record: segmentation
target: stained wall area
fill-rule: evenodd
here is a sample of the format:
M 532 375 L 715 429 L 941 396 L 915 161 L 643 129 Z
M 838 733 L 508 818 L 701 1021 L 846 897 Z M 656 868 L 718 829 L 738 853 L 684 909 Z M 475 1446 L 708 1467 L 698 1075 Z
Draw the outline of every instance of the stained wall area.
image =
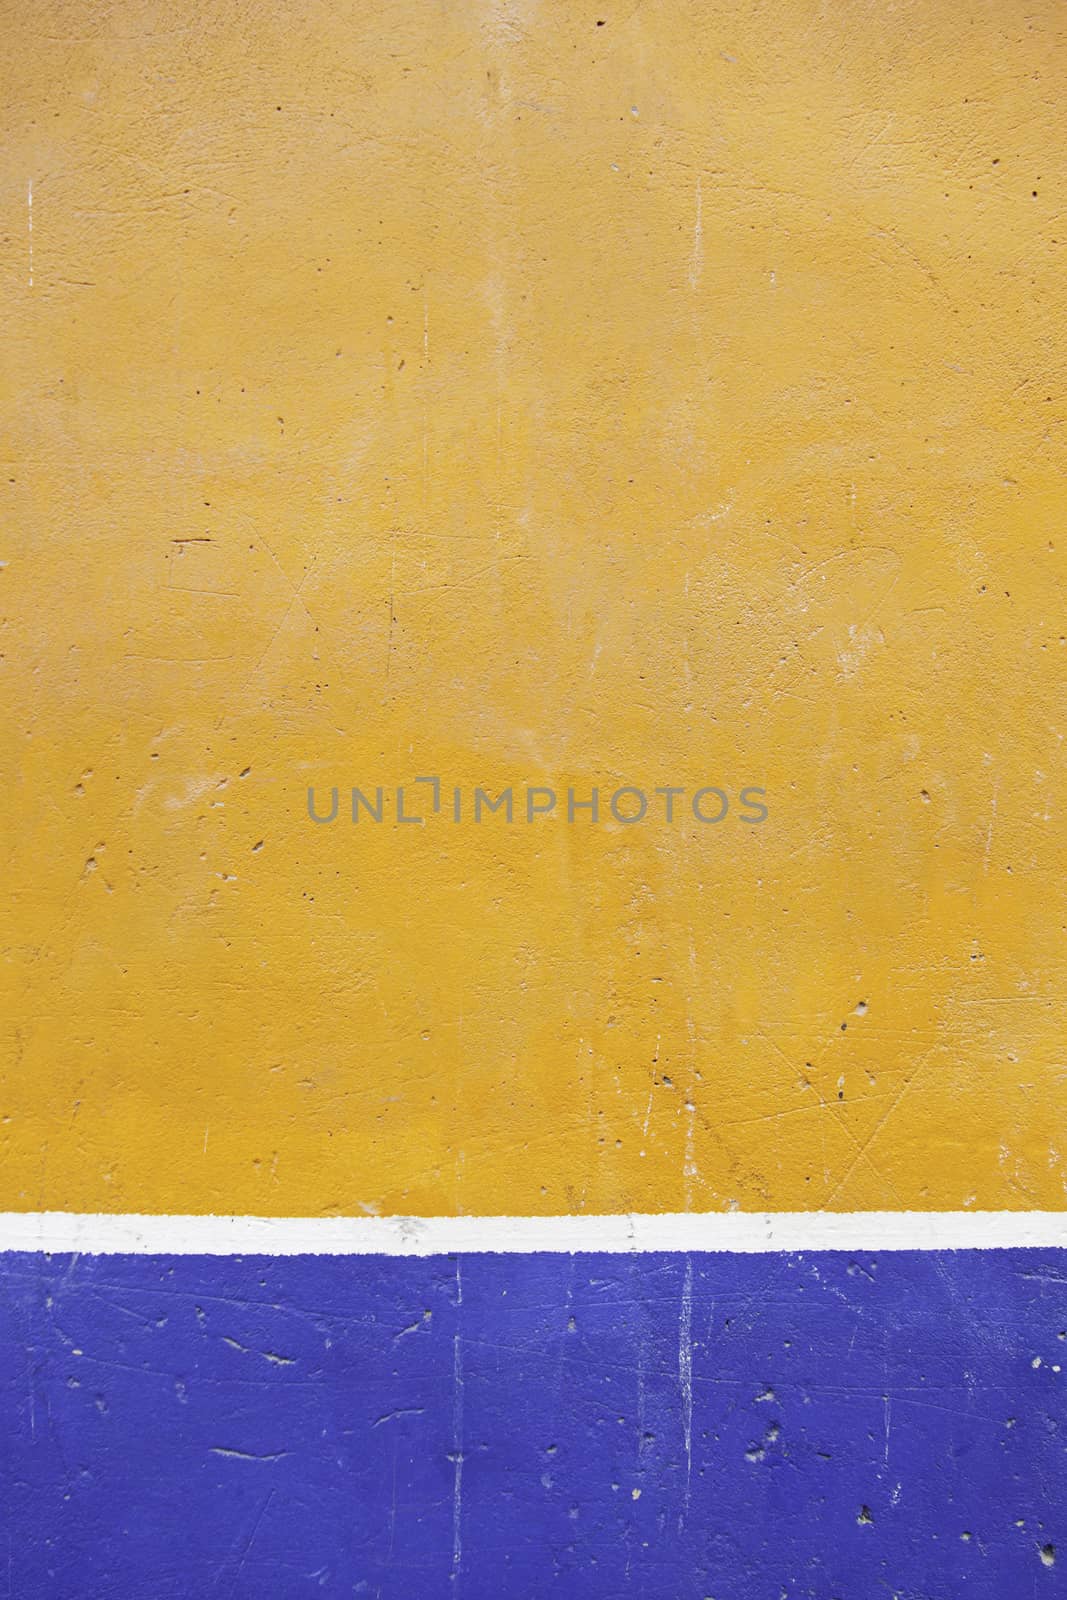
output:
M 5 1058 L 0 1085 L 0 1212 L 311 1217 L 1062 1210 L 1067 825 L 1060 798 L 1067 657 L 1063 507 L 1064 14 L 1052 1 L 584 3 L 10 3 L 4 29 L 0 555 Z M 1015 1595 L 1055 1584 L 1067 1264 L 1059 1250 L 603 1258 L 587 1253 L 421 1261 L 2 1255 L 10 1580 L 15 1596 L 262 1595 L 796 1597 Z

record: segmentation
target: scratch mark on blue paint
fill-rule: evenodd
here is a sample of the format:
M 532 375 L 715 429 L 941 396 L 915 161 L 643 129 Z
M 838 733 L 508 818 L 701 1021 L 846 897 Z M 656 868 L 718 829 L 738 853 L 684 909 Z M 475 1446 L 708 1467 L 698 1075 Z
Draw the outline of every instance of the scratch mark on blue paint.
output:
M 463 1457 L 463 1377 L 461 1335 L 457 1327 L 453 1340 L 453 1538 L 451 1579 L 458 1594 L 462 1560 L 462 1479 Z M 456 1270 L 456 1296 L 457 1320 L 463 1303 L 461 1265 L 457 1259 Z
M 691 1257 L 687 1255 L 679 1321 L 679 1347 L 678 1356 L 679 1376 L 682 1404 L 682 1416 L 686 1463 L 685 1508 L 689 1508 L 692 1455 L 692 1295 L 693 1278 Z

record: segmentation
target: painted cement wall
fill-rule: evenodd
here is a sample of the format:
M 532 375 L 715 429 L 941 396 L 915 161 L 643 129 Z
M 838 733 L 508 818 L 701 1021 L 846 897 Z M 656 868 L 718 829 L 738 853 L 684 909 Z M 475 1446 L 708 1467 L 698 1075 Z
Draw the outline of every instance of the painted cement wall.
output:
M 1065 946 L 1063 402 L 1067 25 L 1053 0 L 564 4 L 15 4 L 5 17 L 0 491 L 6 1043 L 0 1091 L 0 1213 L 540 1217 L 669 1212 L 1063 1212 Z M 1063 1570 L 1063 1249 L 609 1256 L 587 1253 L 385 1259 L 75 1255 L 13 1247 L 1 1270 L 7 1585 L 11 1596 L 645 1596 L 702 1600 L 947 1600 L 1054 1593 Z M 477 788 L 515 809 L 475 812 Z
M 1063 1253 L 969 1252 L 954 1254 L 579 1257 L 478 1255 L 450 1260 L 12 1257 L 5 1273 L 5 1349 L 30 1340 L 32 1393 L 17 1362 L 3 1383 L 5 1433 L 15 1470 L 10 1497 L 12 1594 L 40 1596 L 469 1596 L 677 1596 L 731 1600 L 883 1596 L 1003 1599 L 1062 1592 L 1064 1312 Z

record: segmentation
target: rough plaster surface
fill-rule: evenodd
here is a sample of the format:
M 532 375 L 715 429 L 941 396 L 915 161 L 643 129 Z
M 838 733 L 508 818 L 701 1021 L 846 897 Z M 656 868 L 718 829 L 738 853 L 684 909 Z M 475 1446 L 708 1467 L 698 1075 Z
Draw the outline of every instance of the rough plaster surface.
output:
M 1065 565 L 1062 533 L 1066 22 L 1054 0 L 539 3 L 11 2 L 4 18 L 0 559 L 5 1053 L 0 1089 L 0 1212 L 336 1218 L 1063 1211 Z M 1 1273 L 8 1594 L 15 1600 L 364 1595 L 402 1599 L 644 1595 L 656 1600 L 1017 1600 L 1061 1582 L 1063 1252 L 691 1256 L 290 1261 L 7 1255 Z M 600 796 L 600 816 L 473 814 L 475 788 Z M 632 826 L 607 803 L 622 788 L 685 790 L 672 822 L 661 798 Z M 351 788 L 383 797 L 383 820 L 351 819 Z M 721 788 L 728 815 L 701 822 L 690 797 Z M 763 791 L 766 819 L 745 818 L 744 789 Z
M 1064 542 L 1061 536 L 1065 27 L 1058 4 L 839 4 L 267 5 L 12 5 L 5 30 L 3 592 L 12 938 L 4 974 L 19 1032 L 4 1090 L 0 1208 L 311 1213 L 1062 1207 L 1063 887 Z M 426 773 L 463 788 L 766 787 L 764 824 L 565 822 L 312 825 L 305 790 L 403 785 Z
M 1062 1251 L 946 1254 L 596 1257 L 460 1257 L 418 1260 L 2 1258 L 6 1338 L 32 1340 L 32 1365 L 4 1372 L 1 1427 L 19 1469 L 8 1500 L 10 1594 L 78 1600 L 369 1596 L 387 1600 L 549 1600 L 635 1596 L 661 1600 L 1008 1600 L 1061 1594 L 1065 1324 Z

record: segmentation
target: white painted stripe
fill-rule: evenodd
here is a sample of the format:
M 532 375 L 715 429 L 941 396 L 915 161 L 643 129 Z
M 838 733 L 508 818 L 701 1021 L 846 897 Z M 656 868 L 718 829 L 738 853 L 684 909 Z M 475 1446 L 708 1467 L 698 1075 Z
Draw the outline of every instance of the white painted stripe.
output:
M 299 1254 L 421 1256 L 479 1253 L 596 1253 L 942 1250 L 1037 1247 L 1067 1249 L 1067 1212 L 922 1212 L 623 1214 L 609 1216 L 277 1218 L 246 1216 L 38 1213 L 0 1213 L 0 1251 L 102 1254 L 258 1255 L 283 1256 Z

